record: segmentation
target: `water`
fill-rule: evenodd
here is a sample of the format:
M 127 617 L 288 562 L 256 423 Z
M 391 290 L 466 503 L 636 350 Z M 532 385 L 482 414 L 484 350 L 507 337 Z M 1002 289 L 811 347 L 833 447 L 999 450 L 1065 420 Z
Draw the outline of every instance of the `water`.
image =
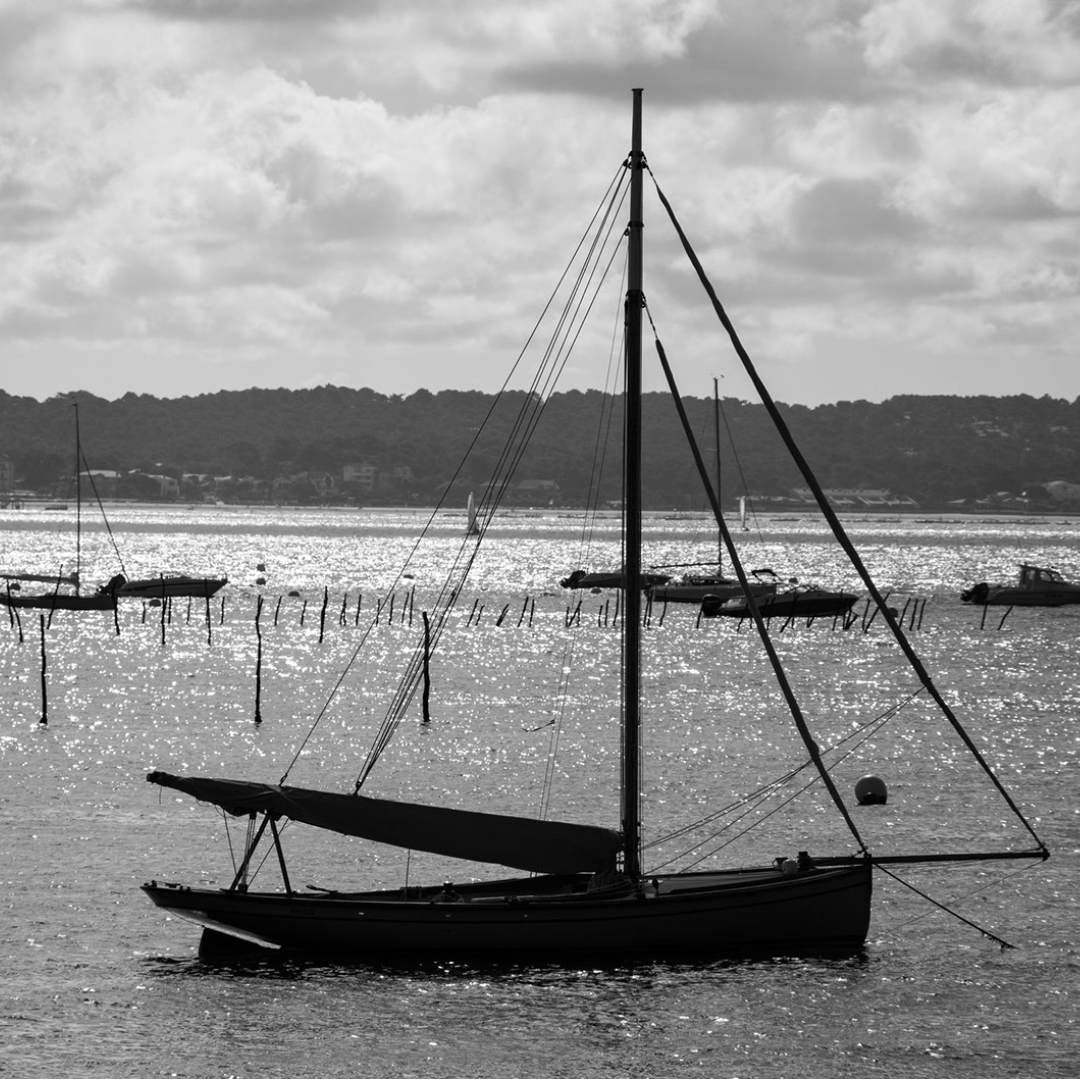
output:
M 171 570 L 229 575 L 228 590 L 211 603 L 176 601 L 164 627 L 159 608 L 123 603 L 118 636 L 110 614 L 59 614 L 45 634 L 48 725 L 42 725 L 41 631 L 35 616 L 0 626 L 2 963 L 0 1076 L 1075 1076 L 1080 1049 L 1077 1027 L 1080 819 L 1075 780 L 1080 747 L 1080 610 L 989 612 L 987 618 L 955 599 L 973 581 L 1011 578 L 1022 559 L 1051 564 L 1080 580 L 1077 522 L 1063 519 L 854 519 L 850 532 L 894 604 L 927 601 L 912 639 L 946 697 L 1054 853 L 1049 861 L 899 869 L 900 877 L 1017 948 L 1008 950 L 879 873 L 869 942 L 858 957 L 618 966 L 343 964 L 278 960 L 208 961 L 197 958 L 198 929 L 155 910 L 137 889 L 148 878 L 221 886 L 233 875 L 225 827 L 215 811 L 143 781 L 150 769 L 277 781 L 290 762 L 414 539 L 423 515 L 413 512 L 121 509 L 109 516 L 129 577 Z M 576 566 L 618 566 L 618 533 L 611 522 L 582 550 L 579 516 L 524 512 L 497 520 L 434 664 L 431 724 L 408 720 L 368 784 L 370 793 L 535 814 L 557 733 L 551 815 L 612 825 L 618 748 L 614 685 L 618 648 L 608 596 L 587 596 L 579 627 L 568 635 L 559 578 Z M 800 750 L 749 630 L 672 606 L 646 635 L 647 816 L 651 837 L 779 774 Z M 920 696 L 840 765 L 843 794 L 867 771 L 887 778 L 889 805 L 852 811 L 874 852 L 1025 845 L 942 719 Z M 434 597 L 436 561 L 457 547 L 464 519 L 448 514 L 369 638 L 372 655 L 353 671 L 290 772 L 290 782 L 348 790 L 385 708 L 390 674 L 419 637 L 420 612 Z M 785 628 L 778 646 L 822 746 L 840 739 L 916 689 L 879 620 L 843 633 L 827 621 Z M 298 829 L 285 835 L 293 883 L 350 888 L 439 880 L 463 868 Z M 740 537 L 748 565 L 862 592 L 815 518 L 790 515 Z M 0 513 L 0 567 L 15 569 L 74 565 L 73 515 L 24 511 Z M 724 860 L 757 862 L 797 850 L 851 850 L 819 799 L 770 819 L 761 836 Z M 654 516 L 644 530 L 649 562 L 709 559 L 716 546 L 703 519 Z M 100 526 L 83 535 L 84 580 L 105 581 L 118 567 Z M 256 599 L 263 594 L 261 725 L 255 725 Z M 560 724 L 555 707 L 570 651 L 587 678 L 570 684 Z

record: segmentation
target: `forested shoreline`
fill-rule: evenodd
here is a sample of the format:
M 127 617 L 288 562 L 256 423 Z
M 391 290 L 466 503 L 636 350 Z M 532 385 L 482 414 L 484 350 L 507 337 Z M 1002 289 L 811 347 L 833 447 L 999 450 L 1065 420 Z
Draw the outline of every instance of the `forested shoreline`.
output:
M 72 402 L 78 402 L 83 452 L 91 469 L 244 480 L 264 491 L 282 477 L 312 475 L 338 476 L 337 496 L 359 502 L 429 502 L 445 490 L 468 451 L 457 486 L 483 490 L 523 400 L 520 392 L 497 397 L 472 390 L 385 396 L 370 390 L 326 386 L 308 390 L 254 389 L 168 399 L 130 393 L 112 402 L 81 391 L 58 395 L 43 402 L 0 392 L 0 455 L 10 459 L 18 487 L 48 492 L 70 470 L 73 441 Z M 904 396 L 877 403 L 858 401 L 817 406 L 781 405 L 782 413 L 823 488 L 890 491 L 931 509 L 964 500 L 1026 495 L 1035 505 L 1050 505 L 1047 483 L 1080 484 L 1080 401 L 1021 395 L 1008 397 Z M 619 415 L 598 391 L 551 394 L 516 476 L 543 501 L 571 506 L 618 499 Z M 724 397 L 721 401 L 721 492 L 727 505 L 739 494 L 780 497 L 802 486 L 761 405 Z M 673 405 L 666 394 L 648 394 L 644 400 L 645 504 L 652 508 L 695 509 L 703 504 L 699 483 Z M 686 398 L 686 410 L 706 460 L 715 460 L 713 399 Z M 362 464 L 379 480 L 363 489 L 350 488 L 342 470 Z

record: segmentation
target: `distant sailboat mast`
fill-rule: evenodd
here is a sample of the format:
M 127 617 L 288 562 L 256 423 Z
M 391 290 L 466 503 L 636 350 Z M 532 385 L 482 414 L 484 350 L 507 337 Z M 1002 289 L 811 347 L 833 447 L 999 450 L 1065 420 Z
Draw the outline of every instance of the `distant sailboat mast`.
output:
M 73 401 L 72 405 L 75 411 L 75 476 L 76 498 L 76 568 L 74 584 L 75 594 L 79 595 L 81 587 L 81 471 L 80 467 L 81 449 L 78 403 Z
M 714 376 L 714 424 L 715 446 L 716 487 L 717 503 L 718 507 L 722 507 L 721 488 L 720 428 L 720 423 L 718 389 L 718 379 Z M 718 550 L 717 571 L 718 575 L 722 573 L 724 543 L 722 533 L 718 533 Z

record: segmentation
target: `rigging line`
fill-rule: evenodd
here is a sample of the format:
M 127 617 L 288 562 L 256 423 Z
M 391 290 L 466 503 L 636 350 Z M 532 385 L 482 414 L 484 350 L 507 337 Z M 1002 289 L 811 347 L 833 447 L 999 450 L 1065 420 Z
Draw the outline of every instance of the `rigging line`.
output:
M 504 446 L 495 469 L 495 477 L 503 479 L 495 487 L 495 497 L 491 499 L 490 488 L 482 503 L 490 501 L 489 515 L 501 499 L 533 433 L 556 381 L 564 369 L 595 298 L 586 305 L 584 298 L 600 267 L 599 255 L 611 239 L 617 210 L 623 200 L 619 196 L 619 185 L 614 190 L 574 282 L 530 387 L 528 396 Z M 599 282 L 605 279 L 612 259 L 609 259 Z
M 494 486 L 495 496 L 486 495 L 486 500 L 489 504 L 488 515 L 492 513 L 495 506 L 500 502 L 532 432 L 539 421 L 545 402 L 544 398 L 530 393 L 520 413 L 515 428 L 514 437 L 509 440 L 496 473 L 502 477 L 501 482 Z M 378 743 L 383 747 L 415 693 L 417 682 L 413 680 L 416 669 L 412 666 L 400 684 L 400 691 L 390 709 L 388 714 L 390 721 Z M 556 369 L 561 371 L 580 332 L 580 323 L 578 330 L 573 333 L 571 344 L 567 347 L 565 338 L 561 347 L 564 351 L 561 363 L 553 365 L 552 356 L 558 357 L 554 344 L 546 351 L 545 361 L 533 383 L 533 390 L 540 384 L 540 376 L 546 368 L 549 373 L 547 377 L 549 384 Z M 568 317 L 567 313 L 573 311 L 573 294 L 560 320 L 560 334 L 569 325 L 571 331 L 576 318 L 583 322 L 581 315 L 582 300 L 577 300 L 577 314 Z M 462 584 L 478 551 L 479 539 L 461 577 Z M 574 290 L 574 294 L 581 294 L 581 284 L 586 279 L 583 267 Z M 445 624 L 445 618 L 441 618 L 437 624 L 436 638 L 440 636 Z M 373 764 L 373 760 L 365 767 L 360 780 L 361 784 Z M 589 279 L 595 280 L 596 268 L 589 274 Z M 595 301 L 595 295 L 586 308 L 586 314 Z M 595 241 L 589 259 L 598 249 Z M 611 260 L 610 258 L 601 280 L 606 276 Z M 519 448 L 511 455 L 509 448 L 515 445 Z M 452 604 L 456 592 L 450 596 Z
M 731 427 L 728 421 L 724 407 L 720 398 L 719 406 L 725 429 L 728 435 L 728 439 L 742 487 L 753 514 L 753 502 L 748 492 L 748 487 L 741 460 Z M 762 539 L 761 530 L 755 513 L 755 529 L 758 534 L 758 540 Z
M 541 363 L 533 377 L 529 390 L 542 398 L 550 394 L 553 380 L 562 369 L 557 360 L 559 347 L 565 348 L 565 341 L 569 340 L 567 326 L 573 327 L 574 318 L 580 318 L 581 300 L 574 300 L 586 294 L 586 282 L 594 276 L 599 265 L 599 255 L 610 240 L 619 209 L 625 197 L 623 175 L 617 175 L 609 186 L 602 214 L 599 207 L 590 222 L 589 232 L 592 237 L 545 350 Z M 560 280 L 557 289 L 562 287 L 572 266 L 585 246 L 584 235 Z M 508 447 L 520 432 L 520 425 L 515 427 L 507 441 Z M 545 308 L 544 315 L 551 309 L 554 298 L 553 294 Z M 532 342 L 539 327 L 539 322 L 530 337 L 526 347 Z M 523 349 L 518 364 L 524 354 Z
M 715 840 L 759 808 L 812 764 L 808 760 L 768 786 L 763 787 L 740 802 L 747 806 L 743 812 L 694 846 L 698 848 L 705 844 Z M 809 781 L 762 816 L 758 817 L 746 827 L 686 865 L 685 869 L 693 869 L 751 832 L 799 798 L 819 780 L 819 776 L 812 776 Z M 855 735 L 861 734 L 862 738 L 844 754 L 838 756 L 830 767 L 834 769 L 892 719 L 902 706 L 895 706 L 888 714 L 880 716 L 865 725 L 858 731 L 826 750 L 824 754 L 830 754 Z M 729 804 L 729 809 L 712 815 L 696 824 L 699 828 L 715 820 L 722 813 L 735 809 L 740 803 Z M 660 866 L 667 866 L 690 855 L 688 850 L 674 855 Z M 687 833 L 695 827 L 688 827 L 664 838 L 669 841 Z
M 788 705 L 789 711 L 810 756 L 836 808 L 864 853 L 868 852 L 855 823 L 847 809 L 831 776 L 821 760 L 819 749 L 811 733 L 755 600 L 736 548 L 722 515 L 717 498 L 687 419 L 684 406 L 660 340 L 656 336 L 655 345 L 687 439 L 690 444 L 701 479 L 709 498 L 726 549 L 731 560 L 779 687 Z
M 581 553 L 591 552 L 591 539 L 595 526 L 597 504 L 599 500 L 604 461 L 610 440 L 614 414 L 614 393 L 611 388 L 613 380 L 617 378 L 621 363 L 618 347 L 622 317 L 621 295 L 625 292 L 626 262 L 624 258 L 619 291 L 620 301 L 616 306 L 596 439 L 594 446 L 588 505 L 592 511 L 583 522 Z M 568 631 L 558 692 L 559 707 L 556 717 L 550 722 L 557 727 L 552 737 L 544 780 L 544 792 L 541 808 L 541 819 L 546 818 L 553 788 L 555 768 L 568 699 L 573 657 L 580 634 L 580 627 L 567 627 Z
M 227 816 L 224 808 L 219 806 L 218 809 L 225 829 L 227 842 L 233 869 L 234 877 L 239 868 L 237 863 Z
M 449 497 L 449 493 L 476 445 L 500 402 L 508 390 L 510 383 L 537 333 L 554 300 L 566 279 L 582 247 L 592 231 L 593 223 L 608 202 L 608 195 L 613 189 L 617 190 L 623 183 L 624 166 L 621 166 L 609 182 L 607 190 L 594 211 L 589 226 L 585 228 L 577 245 L 532 328 L 507 377 L 503 381 L 502 386 L 489 407 L 483 421 L 477 429 L 455 472 L 441 497 L 436 502 L 431 514 L 405 559 L 404 563 L 387 591 L 383 595 L 384 601 L 400 586 L 405 571 L 413 561 L 423 540 L 427 538 L 436 517 Z M 318 727 L 360 654 L 368 637 L 366 633 L 354 650 L 345 667 L 315 718 L 308 733 L 282 775 L 281 783 L 285 782 L 315 730 Z M 439 599 L 444 602 L 446 585 Z M 451 594 L 449 604 L 453 605 L 455 596 Z M 357 782 L 355 789 L 359 791 L 361 783 Z M 485 520 L 490 518 L 490 510 Z
M 1003 949 L 1013 949 L 1015 946 L 963 916 L 946 905 L 930 896 L 885 867 L 875 863 L 875 868 L 889 876 L 912 891 L 931 904 L 951 915 L 958 920 L 974 929 L 996 943 Z M 917 920 L 912 919 L 893 928 L 894 930 Z
M 599 258 L 611 237 L 616 219 L 613 206 L 604 243 L 598 247 L 595 243 L 590 253 L 589 275 L 586 281 L 584 266 L 574 291 L 568 300 L 566 310 L 567 314 L 573 309 L 568 321 L 561 324 L 559 328 L 560 339 L 551 343 L 544 366 L 548 372 L 543 388 L 542 400 L 538 403 L 531 426 L 520 442 L 511 470 L 516 469 L 539 420 L 551 392 L 564 371 L 598 297 L 603 284 L 607 278 L 619 248 L 617 243 L 602 270 Z
M 539 421 L 545 402 L 544 397 L 530 393 L 518 415 L 513 434 L 503 452 L 496 473 L 496 480 L 485 497 L 488 504 L 488 514 L 492 513 L 501 500 L 527 444 Z M 402 691 L 390 711 L 392 715 L 401 713 L 415 692 L 415 684 L 410 684 L 407 676 L 403 681 Z M 478 537 L 459 577 L 462 584 L 478 552 Z M 553 355 L 557 359 L 558 353 L 548 349 L 543 367 L 549 367 L 549 382 L 551 378 L 550 365 Z M 440 619 L 437 624 L 434 640 L 441 636 L 446 620 Z M 572 329 L 573 321 L 580 318 L 582 300 L 578 300 L 578 315 L 571 315 L 569 325 Z M 564 319 L 561 326 L 568 326 Z M 580 295 L 580 288 L 576 288 L 576 293 Z M 595 269 L 591 276 L 595 280 Z M 535 388 L 539 380 L 534 380 Z M 489 493 L 494 490 L 494 497 Z M 564 341 L 563 349 L 567 348 Z M 589 306 L 595 301 L 595 296 Z
M 126 576 L 127 572 L 119 549 L 95 482 L 84 454 L 80 446 L 79 453 L 81 460 L 103 520 L 122 573 Z
M 775 790 L 762 789 L 752 800 L 745 800 L 743 812 L 721 828 L 693 844 L 691 848 L 674 854 L 658 865 L 656 869 L 670 866 L 689 857 L 691 851 L 701 848 L 704 844 L 712 842 L 756 811 L 796 775 L 807 767 L 807 763 L 776 783 Z M 773 816 L 800 796 L 814 783 L 813 779 L 766 814 L 741 830 L 724 842 L 704 853 L 686 867 L 689 869 L 703 862 L 736 841 Z M 683 830 L 673 838 L 686 834 L 689 830 Z M 656 841 L 647 846 L 651 847 L 662 841 Z
M 549 393 L 562 372 L 595 302 L 601 285 L 606 279 L 616 255 L 620 249 L 623 233 L 619 228 L 620 214 L 627 192 L 621 189 L 617 202 L 613 197 L 604 220 L 605 228 L 597 233 L 587 259 L 583 264 L 576 285 L 567 304 L 565 330 L 560 326 L 557 336 L 561 341 L 560 351 L 566 350 L 565 355 L 561 361 L 552 365 L 548 386 L 544 388 Z M 611 254 L 604 263 L 601 257 L 612 240 L 613 236 L 617 236 L 616 242 L 612 245 Z M 582 307 L 591 290 L 592 298 Z
M 687 865 L 686 869 L 692 869 L 751 832 L 799 798 L 819 781 L 819 776 L 811 776 L 810 780 L 770 810 L 717 846 L 704 853 L 697 859 Z M 760 791 L 752 803 L 748 799 L 746 810 L 730 822 L 703 839 L 694 847 L 699 847 L 716 839 L 761 807 L 764 802 L 793 780 L 810 766 L 811 762 L 807 761 L 776 782 L 776 791 Z M 844 754 L 838 756 L 829 768 L 836 768 L 890 720 L 893 716 L 881 716 L 861 730 L 862 738 Z M 687 857 L 689 852 L 685 851 L 668 860 L 666 865 L 675 860 Z M 825 754 L 832 754 L 842 742 L 826 750 Z
M 809 767 L 812 762 L 808 760 L 787 773 L 700 819 L 651 841 L 647 847 L 654 847 L 678 839 L 713 823 L 742 806 L 748 806 L 747 810 L 702 840 L 697 846 L 721 835 L 767 799 L 772 797 Z M 923 691 L 921 687 L 901 702 L 894 703 L 886 711 L 863 724 L 823 752 L 823 756 L 837 755 L 829 768 L 834 769 L 877 733 Z M 778 808 L 786 805 L 806 791 L 816 782 L 816 778 L 801 788 Z M 684 851 L 669 858 L 660 866 L 666 866 L 688 854 Z M 844 754 L 838 754 L 839 748 L 854 739 L 858 739 Z M 732 839 L 737 839 L 756 826 L 766 817 Z
M 619 376 L 621 357 L 619 349 L 622 318 L 622 307 L 621 298 L 625 293 L 627 266 L 624 258 L 619 291 L 620 301 L 616 308 L 605 376 L 603 393 L 590 472 L 590 487 L 586 503 L 586 513 L 583 523 L 579 550 L 581 554 L 580 560 L 587 566 L 591 562 L 592 543 L 602 489 L 604 468 L 614 420 L 614 387 Z
M 568 696 L 569 676 L 569 665 L 564 662 L 558 693 L 560 702 L 558 713 L 550 722 L 554 727 L 549 740 L 549 750 L 543 782 L 540 811 L 540 819 L 545 820 L 550 808 L 550 802 L 554 784 L 555 765 L 557 760 Z M 568 654 L 573 657 L 575 635 L 568 642 Z
M 481 501 L 486 523 L 503 498 L 515 469 L 546 405 L 545 390 L 549 396 L 551 383 L 563 369 L 614 257 L 609 258 L 600 280 L 596 282 L 599 263 L 595 257 L 608 243 L 599 239 L 601 234 L 609 239 L 614 228 L 610 224 L 621 201 L 618 197 L 619 183 L 608 186 L 612 196 L 600 221 L 600 233 L 594 237 L 585 262 L 578 272 L 571 293 L 557 322 L 556 338 L 547 348 L 497 464 L 493 481 Z M 399 683 L 381 727 L 358 777 L 354 790 L 358 791 L 392 736 L 414 697 L 419 683 L 421 651 L 419 645 Z M 468 540 L 463 544 L 440 593 L 439 608 L 430 641 L 433 649 L 441 637 L 450 610 L 454 604 L 477 556 L 485 525 L 477 537 L 467 558 L 462 557 Z M 513 367 L 516 371 L 525 352 L 535 337 L 542 315 Z M 587 283 L 596 283 L 593 298 L 585 303 L 584 292 Z M 570 273 L 568 266 L 560 279 L 559 288 Z M 554 294 L 545 306 L 544 315 L 551 309 Z M 579 243 L 574 259 L 584 246 L 584 239 Z M 479 437 L 479 431 L 470 446 L 470 452 Z M 451 581 L 457 582 L 447 598 Z M 596 222 L 599 211 L 593 215 L 592 223 Z M 455 478 L 464 466 L 462 461 Z
M 897 620 L 890 610 L 793 438 L 771 395 L 761 380 L 735 329 L 673 211 L 650 170 L 656 191 L 705 290 L 721 323 L 780 435 L 838 541 L 861 578 L 912 667 L 966 747 L 986 773 L 1004 800 L 1043 851 L 1046 846 L 1003 785 L 938 690 Z

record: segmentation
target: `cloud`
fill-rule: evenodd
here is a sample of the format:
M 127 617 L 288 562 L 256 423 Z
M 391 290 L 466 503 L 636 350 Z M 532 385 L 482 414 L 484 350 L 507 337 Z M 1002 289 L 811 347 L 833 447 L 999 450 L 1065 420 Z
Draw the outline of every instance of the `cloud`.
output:
M 527 7 L 486 0 L 354 4 L 343 0 L 10 0 L 0 6 L 0 346 L 18 361 L 4 389 L 46 397 L 87 370 L 98 393 L 173 392 L 196 372 L 205 388 L 300 384 L 342 370 L 386 393 L 449 385 L 493 389 L 628 149 L 629 87 L 646 87 L 646 154 L 716 282 L 767 363 L 786 376 L 779 397 L 827 401 L 858 372 L 863 397 L 880 396 L 901 377 L 890 353 L 921 351 L 938 361 L 917 373 L 929 393 L 951 365 L 978 370 L 988 389 L 1041 383 L 1052 392 L 1080 394 L 1080 376 L 1060 362 L 1078 327 L 1076 215 L 1080 209 L 1080 36 L 1075 6 L 1043 0 L 1020 4 L 988 0 L 601 0 L 542 0 Z M 669 324 L 693 329 L 680 352 L 703 384 L 717 349 L 691 305 L 699 291 L 655 216 L 647 229 L 650 304 L 671 306 Z M 191 357 L 191 364 L 138 365 L 108 357 Z M 986 372 L 987 350 L 1000 356 L 1002 372 Z M 575 361 L 582 386 L 600 384 Z

